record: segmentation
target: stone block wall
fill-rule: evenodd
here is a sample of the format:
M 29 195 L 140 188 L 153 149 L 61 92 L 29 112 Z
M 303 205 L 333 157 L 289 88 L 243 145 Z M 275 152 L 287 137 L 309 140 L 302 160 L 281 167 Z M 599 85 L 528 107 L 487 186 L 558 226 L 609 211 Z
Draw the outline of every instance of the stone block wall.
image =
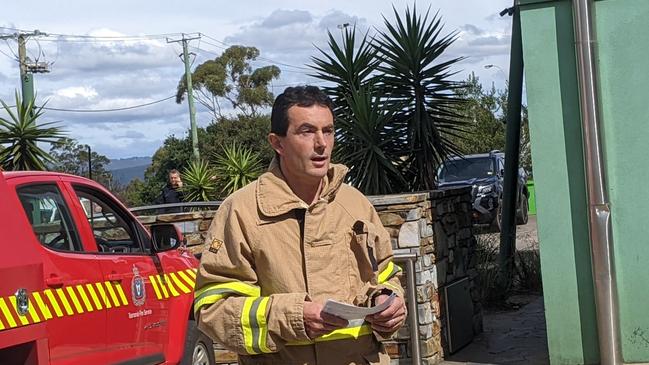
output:
M 383 223 L 390 235 L 395 255 L 402 253 L 417 253 L 415 268 L 416 296 L 419 321 L 419 342 L 423 364 L 433 364 L 439 362 L 448 353 L 447 334 L 448 325 L 444 316 L 444 299 L 442 294 L 444 286 L 462 278 L 469 277 L 474 311 L 472 320 L 474 325 L 474 335 L 482 331 L 482 310 L 479 302 L 475 254 L 476 241 L 473 235 L 470 213 L 471 197 L 469 188 L 423 193 L 368 197 L 376 209 Z M 393 364 L 407 364 L 411 362 L 410 343 L 410 332 L 406 323 L 393 340 L 384 342 L 391 356 Z
M 415 266 L 416 296 L 418 317 L 419 343 L 423 364 L 434 364 L 443 359 L 448 352 L 447 341 L 447 324 L 443 309 L 444 308 L 443 287 L 457 280 L 469 277 L 474 313 L 472 318 L 474 335 L 482 331 L 482 310 L 479 301 L 475 253 L 476 241 L 473 235 L 470 214 L 471 201 L 469 188 L 421 193 L 375 196 L 367 197 L 375 207 L 390 236 L 395 255 L 402 253 L 413 253 L 417 255 Z M 187 239 L 189 249 L 195 253 L 202 251 L 206 232 L 215 213 L 209 211 L 140 217 L 141 221 L 146 225 L 172 222 L 180 227 Z M 384 342 L 386 348 L 392 359 L 392 364 L 411 364 L 411 340 L 407 322 L 392 340 Z M 224 364 L 233 364 L 236 355 L 216 347 L 217 362 Z M 406 287 L 405 272 L 401 284 Z

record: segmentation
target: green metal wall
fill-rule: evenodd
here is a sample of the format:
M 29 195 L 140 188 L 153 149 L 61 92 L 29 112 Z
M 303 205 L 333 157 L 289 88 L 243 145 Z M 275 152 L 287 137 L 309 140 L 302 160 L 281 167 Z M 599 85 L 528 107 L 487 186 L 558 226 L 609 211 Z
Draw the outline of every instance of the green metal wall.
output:
M 608 189 L 610 195 L 614 250 L 618 289 L 622 350 L 625 362 L 649 362 L 649 225 L 645 220 L 649 202 L 649 152 L 649 0 L 609 0 L 596 2 L 596 23 L 599 42 L 599 60 L 603 132 Z
M 529 108 L 537 207 L 538 230 L 540 242 L 550 357 L 552 364 L 597 364 L 598 354 L 588 231 L 587 207 L 571 1 L 520 0 L 527 97 Z M 602 0 L 595 3 L 595 26 L 597 38 L 604 152 L 607 183 L 611 204 L 614 250 L 619 300 L 622 352 L 625 363 L 649 362 L 649 225 L 643 221 L 649 194 L 645 186 L 649 180 L 649 165 L 645 151 L 649 143 L 649 127 L 646 122 L 649 110 L 649 0 Z

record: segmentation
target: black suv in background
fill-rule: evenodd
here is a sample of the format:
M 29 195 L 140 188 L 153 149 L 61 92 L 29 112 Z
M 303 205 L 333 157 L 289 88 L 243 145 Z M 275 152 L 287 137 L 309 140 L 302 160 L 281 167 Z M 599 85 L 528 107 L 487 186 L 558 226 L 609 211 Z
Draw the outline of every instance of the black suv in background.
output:
M 472 186 L 472 200 L 473 210 L 472 215 L 474 224 L 485 224 L 492 225 L 495 229 L 500 230 L 501 224 L 501 216 L 505 157 L 503 152 L 493 151 L 489 153 L 460 156 L 447 159 L 440 167 L 438 171 L 438 189 L 446 189 L 455 187 Z M 526 224 L 528 220 L 528 199 L 529 193 L 526 186 L 527 174 L 523 168 L 519 168 L 518 174 L 516 224 Z

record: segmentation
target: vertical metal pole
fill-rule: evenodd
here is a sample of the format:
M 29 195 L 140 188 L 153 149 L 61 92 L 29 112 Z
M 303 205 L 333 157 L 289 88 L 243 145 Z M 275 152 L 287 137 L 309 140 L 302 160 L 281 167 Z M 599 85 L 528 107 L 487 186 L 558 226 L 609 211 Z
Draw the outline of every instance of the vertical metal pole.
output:
M 413 364 L 421 364 L 421 357 L 419 343 L 418 315 L 415 291 L 416 285 L 414 259 L 409 259 L 407 262 L 407 268 L 406 272 L 408 287 L 408 292 L 412 293 L 408 299 L 408 309 L 410 313 L 409 326 L 411 341 L 411 347 Z
M 515 6 L 513 10 L 512 35 L 511 42 L 508 99 L 505 154 L 505 167 L 503 187 L 500 253 L 500 269 L 501 273 L 500 282 L 501 288 L 506 289 L 510 287 L 513 276 L 515 247 L 516 243 L 516 214 L 518 170 L 519 166 L 521 112 L 523 77 L 523 63 L 522 44 L 519 7 Z
M 22 102 L 23 107 L 26 108 L 29 104 L 34 98 L 33 81 L 33 76 L 31 72 L 28 72 L 27 66 L 26 45 L 26 39 L 25 35 L 21 34 L 18 37 L 18 45 L 19 65 L 21 82 Z
M 88 175 L 89 179 L 92 180 L 92 160 L 91 149 L 90 145 L 85 145 L 87 146 L 88 160 L 88 170 L 89 168 Z
M 589 232 L 591 244 L 591 257 L 594 286 L 600 360 L 601 365 L 616 365 L 624 362 L 620 353 L 620 339 L 617 302 L 617 291 L 615 277 L 613 243 L 609 199 L 606 186 L 600 134 L 599 98 L 598 93 L 596 57 L 596 38 L 593 25 L 594 2 L 590 0 L 573 0 L 573 16 L 576 47 L 580 105 L 588 197 L 589 213 Z
M 192 141 L 192 145 L 194 158 L 198 161 L 200 157 L 198 146 L 197 128 L 195 118 L 195 108 L 194 104 L 192 83 L 190 66 L 188 50 L 188 46 L 187 44 L 188 40 L 183 37 L 182 43 L 183 47 L 183 55 L 185 67 L 185 72 L 187 87 L 187 93 L 189 108 L 191 129 Z
M 408 322 L 411 344 L 412 360 L 412 364 L 421 365 L 421 355 L 419 339 L 419 330 L 416 291 L 415 268 L 414 261 L 417 260 L 417 255 L 412 253 L 408 254 L 398 254 L 394 256 L 394 262 L 406 262 L 406 298 L 408 310 Z

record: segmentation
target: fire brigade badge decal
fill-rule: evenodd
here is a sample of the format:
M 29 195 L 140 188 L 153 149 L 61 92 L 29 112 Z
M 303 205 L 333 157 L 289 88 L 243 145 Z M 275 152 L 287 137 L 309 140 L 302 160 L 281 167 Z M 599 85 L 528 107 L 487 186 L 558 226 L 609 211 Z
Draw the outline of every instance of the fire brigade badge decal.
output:
M 214 238 L 211 243 L 210 248 L 209 246 L 209 251 L 216 254 L 223 244 L 223 241 L 220 240 L 216 238 Z
M 133 272 L 134 276 L 131 282 L 131 290 L 133 302 L 135 306 L 142 306 L 145 302 L 146 297 L 145 284 L 143 278 L 139 274 L 138 270 L 134 265 Z

